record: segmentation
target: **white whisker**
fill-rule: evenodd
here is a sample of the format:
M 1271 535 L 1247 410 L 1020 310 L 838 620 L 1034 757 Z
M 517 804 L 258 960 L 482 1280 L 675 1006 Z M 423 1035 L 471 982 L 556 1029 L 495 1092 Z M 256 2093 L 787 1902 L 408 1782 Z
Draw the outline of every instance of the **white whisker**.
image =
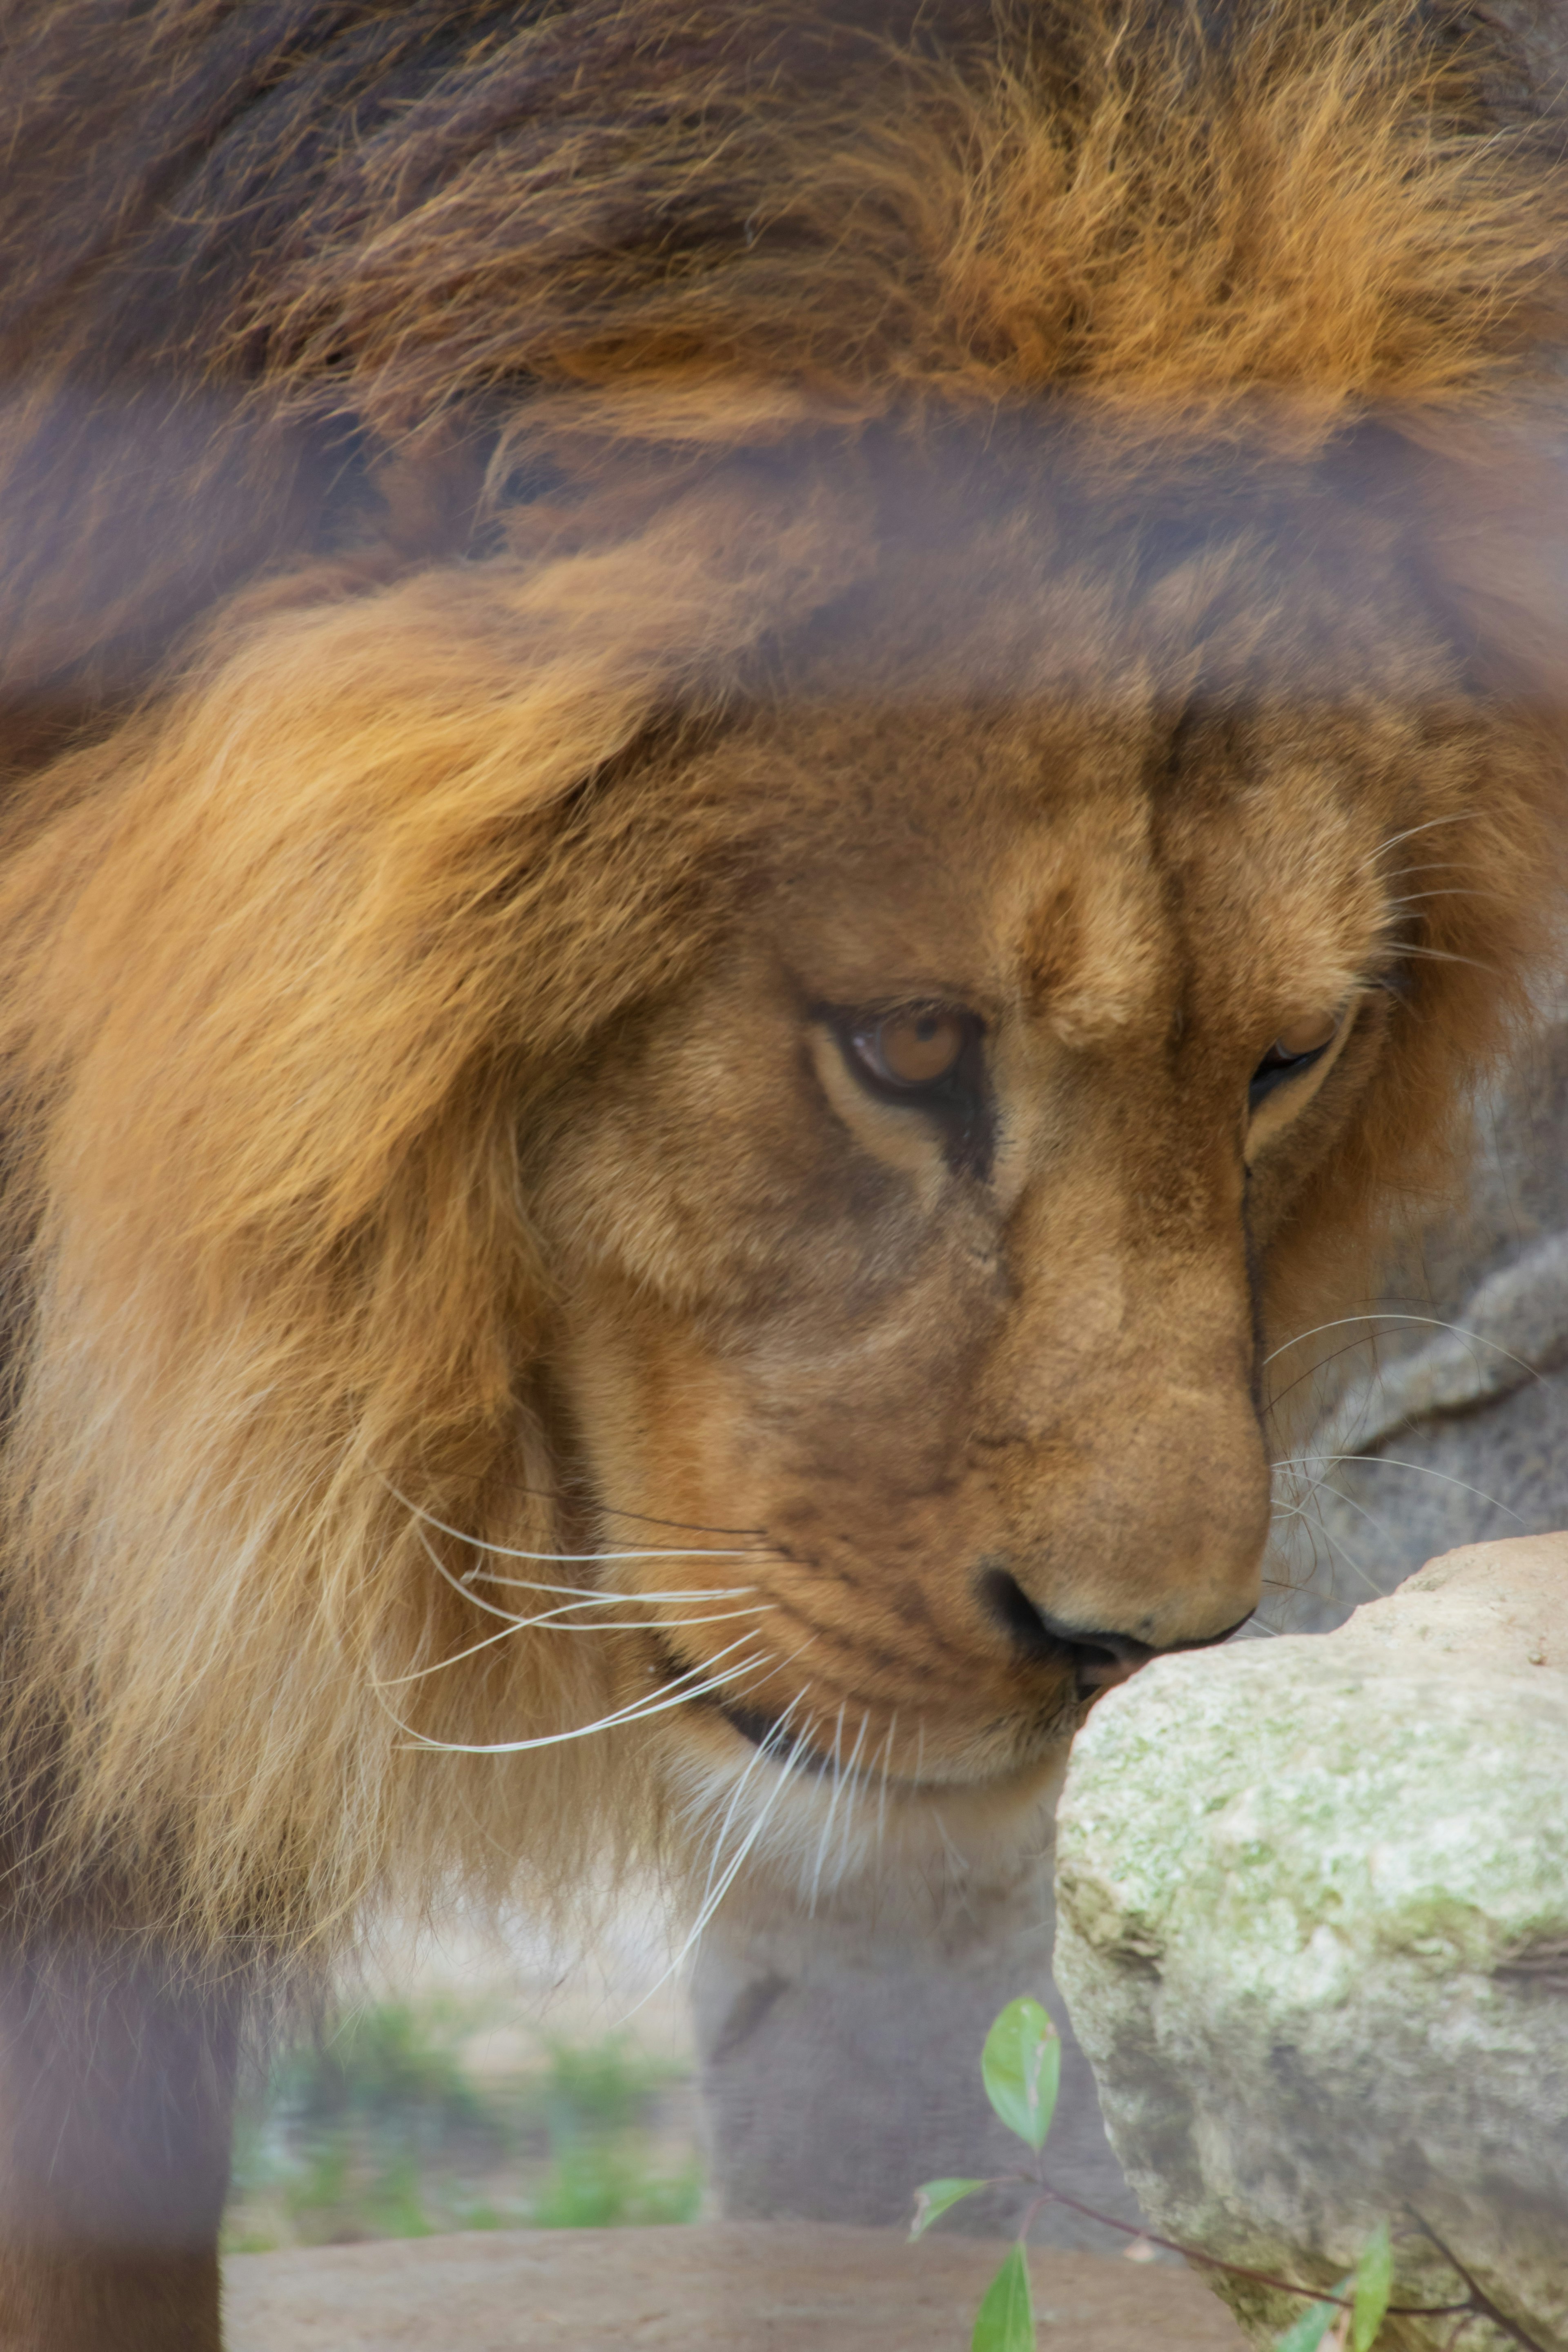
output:
M 489 1601 L 473 1590 L 468 1579 L 457 1576 L 440 1558 L 422 1527 L 416 1530 L 419 1542 L 443 1580 L 475 1607 L 493 1616 L 501 1618 L 512 1628 L 522 1628 L 533 1621 Z M 627 1596 L 616 1591 L 599 1596 L 584 1594 L 579 1587 L 540 1586 L 531 1588 L 542 1592 L 564 1595 L 567 1607 L 595 1601 L 601 1605 L 625 1606 Z
M 1382 1454 L 1310 1454 L 1296 1457 L 1286 1457 L 1276 1463 L 1276 1468 L 1302 1466 L 1314 1462 L 1348 1463 L 1400 1468 L 1437 1479 L 1475 1496 L 1492 1508 L 1501 1511 L 1522 1526 L 1527 1524 L 1522 1516 L 1501 1503 L 1500 1499 L 1467 1482 L 1425 1465 Z
M 1481 890 L 1471 887 L 1446 886 L 1406 894 L 1386 901 L 1385 913 L 1405 910 L 1437 898 L 1456 898 L 1497 899 L 1500 894 Z
M 1325 1490 L 1364 1519 L 1373 1529 L 1379 1541 L 1397 1550 L 1397 1539 L 1391 1530 L 1374 1513 L 1344 1491 L 1342 1486 L 1329 1487 L 1327 1480 L 1315 1483 L 1311 1497 L 1317 1501 Z M 1380 1590 L 1372 1580 L 1362 1571 L 1370 1590 L 1376 1591 Z M 1321 1518 L 1316 1523 L 1327 1538 L 1327 1531 Z
M 409 1673 L 384 1679 L 379 1687 L 391 1688 L 440 1673 L 491 1646 L 531 1630 L 553 1633 L 600 1633 L 609 1631 L 648 1632 L 675 1632 L 766 1613 L 766 1604 L 687 1619 L 656 1618 L 599 1621 L 587 1624 L 553 1622 L 578 1603 L 567 1602 L 537 1617 L 515 1619 L 458 1652 Z
M 610 1631 L 610 1626 L 562 1626 L 552 1622 L 579 1609 L 623 1608 L 644 1601 L 650 1607 L 712 1597 L 728 1599 L 756 1588 L 738 1588 L 735 1594 L 679 1593 L 642 1595 L 614 1590 L 605 1593 L 585 1592 L 577 1588 L 542 1585 L 523 1588 L 566 1597 L 554 1609 L 529 1617 L 501 1608 L 473 1591 L 468 1579 L 458 1577 L 442 1560 L 422 1528 L 417 1530 L 418 1540 L 439 1574 L 451 1588 L 484 1612 L 503 1619 L 510 1628 L 519 1631 L 545 1626 L 557 1631 Z M 684 1622 L 715 1622 L 764 1612 L 768 1604 L 760 1601 L 740 1610 L 714 1612 L 711 1617 Z M 662 1620 L 633 1621 L 633 1630 L 653 1630 Z M 521 1585 L 520 1580 L 507 1580 L 511 1585 Z
M 847 1780 L 837 1868 L 841 1874 L 848 1865 L 850 1855 L 850 1842 L 855 1827 L 855 1807 L 864 1778 L 858 1760 L 869 1725 L 869 1711 L 863 1711 L 860 1729 L 847 1769 Z
M 962 1890 L 963 1879 L 968 1875 L 968 1866 L 964 1857 L 951 1837 L 942 1815 L 932 1805 L 930 1817 L 942 1839 L 953 1872 L 954 1886 L 965 1909 L 973 1917 L 973 1910 Z
M 1362 862 L 1362 869 L 1371 865 L 1386 851 L 1434 829 L 1458 823 L 1474 822 L 1474 812 L 1465 811 L 1431 819 L 1387 837 L 1374 847 Z
M 1264 1369 L 1289 1349 L 1326 1331 L 1367 1323 L 1388 1320 L 1444 1329 L 1458 1337 L 1487 1346 L 1539 1380 L 1540 1376 L 1535 1367 L 1481 1333 L 1438 1318 L 1391 1310 L 1340 1318 L 1309 1328 L 1274 1349 L 1264 1360 Z
M 897 1710 L 893 1711 L 882 1748 L 882 1763 L 878 1806 L 876 1846 L 879 1852 L 885 1842 L 886 1812 L 889 1791 L 889 1780 L 897 1721 Z
M 1305 1510 L 1294 1510 L 1291 1515 L 1299 1517 L 1319 1536 L 1350 1572 L 1362 1582 L 1374 1598 L 1384 1597 L 1381 1588 L 1373 1581 L 1362 1563 L 1357 1560 L 1342 1541 L 1335 1538 L 1320 1517 L 1309 1518 Z M 1307 1587 L 1300 1587 L 1296 1591 L 1305 1591 Z
M 606 1631 L 674 1632 L 704 1625 L 720 1623 L 768 1613 L 769 1604 L 763 1602 L 689 1618 L 669 1619 L 659 1616 L 640 1619 L 602 1620 L 588 1623 L 558 1623 L 551 1622 L 582 1604 L 568 1602 L 538 1617 L 520 1620 L 516 1630 L 541 1629 L 555 1633 L 601 1633 Z M 633 1594 L 616 1595 L 624 1604 L 642 1602 L 651 1608 L 662 1603 L 667 1596 Z
M 1330 1530 L 1320 1512 L 1310 1517 L 1304 1507 L 1286 1504 L 1277 1509 L 1276 1517 L 1293 1517 L 1312 1528 L 1331 1549 L 1351 1574 L 1373 1599 L 1385 1597 L 1385 1589 Z M 1392 1555 L 1397 1553 L 1398 1538 L 1378 1516 L 1339 1486 L 1329 1487 L 1326 1479 L 1310 1479 L 1305 1500 L 1315 1503 L 1325 1490 L 1363 1519 Z M 1384 1460 L 1387 1457 L 1368 1455 L 1311 1457 L 1368 1464 Z M 1498 1508 L 1506 1508 L 1493 1498 L 1483 1495 L 1479 1497 Z M 1425 1465 L 1404 1464 L 1397 1466 L 1424 1470 Z
M 658 1700 L 638 1700 L 592 1723 L 556 1733 L 511 1741 L 485 1743 L 462 1743 L 435 1740 L 393 1717 L 413 1748 L 433 1752 L 489 1755 L 514 1754 L 551 1747 L 645 1720 L 723 1686 L 767 1662 L 768 1653 L 759 1652 L 722 1673 L 683 1690 L 666 1685 L 667 1695 Z M 699 1667 L 689 1668 L 687 1675 L 700 1674 L 753 1637 L 746 1634 Z
M 868 1711 L 863 1711 L 859 1730 L 853 1748 L 841 1778 L 841 1788 L 836 1794 L 836 1801 L 842 1797 L 842 1818 L 835 1871 L 841 1874 L 849 1859 L 849 1842 L 855 1830 L 855 1810 L 864 1776 L 859 1761 L 869 1723 Z
M 797 1692 L 755 1747 L 753 1753 L 732 1788 L 725 1812 L 716 1833 L 702 1896 L 698 1908 L 700 1914 L 711 1892 L 714 1875 L 720 1866 L 724 1843 L 741 1801 L 752 1775 L 766 1759 L 775 1737 L 783 1733 L 805 1693 Z
M 840 1752 L 847 1702 L 841 1702 L 836 1720 L 833 1750 L 832 1790 L 826 1812 L 818 1839 L 816 1864 L 811 1886 L 810 1913 L 815 1916 L 821 1877 L 833 1823 L 842 1788 Z
M 678 1547 L 568 1553 L 533 1551 L 493 1543 L 470 1534 L 442 1520 L 414 1502 L 383 1475 L 381 1483 L 395 1498 L 418 1518 L 471 1548 L 498 1556 L 547 1563 L 572 1564 L 610 1560 L 668 1558 L 675 1559 L 709 1557 L 743 1559 L 755 1556 L 767 1548 L 756 1544 L 742 1548 Z
M 416 1530 L 417 1538 L 438 1574 L 453 1590 L 477 1608 L 505 1622 L 511 1629 L 520 1627 L 527 1622 L 516 1612 L 500 1607 L 473 1591 L 465 1581 L 454 1574 L 439 1556 L 421 1526 Z M 570 1595 L 575 1593 L 577 1588 L 551 1588 Z
M 733 1860 L 710 1895 L 707 1894 L 690 1932 L 666 1969 L 638 2000 L 624 2013 L 622 2021 L 632 2016 L 677 1972 L 710 1921 L 760 1837 L 782 1795 L 790 1783 L 790 1776 L 805 1736 L 804 1725 L 795 1738 L 775 1781 Z M 796 1696 L 802 1700 L 811 1688 L 808 1684 Z
M 1402 944 L 1399 951 L 1402 958 L 1429 961 L 1475 970 L 1493 979 L 1500 978 L 1498 968 L 1491 964 L 1448 951 L 1420 945 Z
M 466 1590 L 478 1583 L 544 1593 L 580 1593 L 584 1605 L 607 1606 L 628 1597 L 623 1590 L 612 1587 L 603 1594 L 579 1588 L 543 1584 L 531 1580 L 522 1580 L 477 1569 L 463 1572 L 458 1580 Z M 658 1591 L 656 1597 L 664 1601 L 693 1602 L 737 1599 L 757 1589 L 753 1584 L 742 1587 Z

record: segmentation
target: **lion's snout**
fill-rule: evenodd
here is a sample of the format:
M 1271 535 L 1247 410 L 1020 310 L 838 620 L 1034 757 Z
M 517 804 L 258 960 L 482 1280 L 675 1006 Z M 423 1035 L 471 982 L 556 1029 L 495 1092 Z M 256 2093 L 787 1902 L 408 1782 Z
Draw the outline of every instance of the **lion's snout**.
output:
M 1238 1379 L 1142 1384 L 1125 1364 L 1121 1381 L 1088 1383 L 1039 1444 L 1013 1452 L 999 1497 L 1008 1536 L 975 1565 L 972 1606 L 993 1643 L 1002 1634 L 1016 1665 L 1067 1659 L 1084 1696 L 1121 1681 L 1156 1654 L 1223 1640 L 1247 1620 L 1258 1601 L 1270 1513 L 1270 1474 L 1263 1435 L 1249 1392 Z M 1118 1430 L 1114 1447 L 1105 1444 L 1106 1429 Z

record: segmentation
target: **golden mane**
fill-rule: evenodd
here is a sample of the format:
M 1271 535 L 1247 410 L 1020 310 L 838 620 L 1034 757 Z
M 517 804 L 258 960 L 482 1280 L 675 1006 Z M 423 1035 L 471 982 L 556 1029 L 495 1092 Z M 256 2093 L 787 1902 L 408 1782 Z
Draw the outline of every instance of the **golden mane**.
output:
M 527 1554 L 570 1551 L 537 1398 L 563 1311 L 529 1221 L 536 1125 L 621 1017 L 676 985 L 702 952 L 710 876 L 738 850 L 739 813 L 669 789 L 649 740 L 718 724 L 739 688 L 880 562 L 872 433 L 914 449 L 1056 403 L 1069 419 L 1078 476 L 1123 527 L 1181 484 L 1289 468 L 1292 498 L 1369 418 L 1400 451 L 1423 553 L 1488 688 L 1531 703 L 1493 857 L 1509 972 L 1443 981 L 1455 1018 L 1345 1186 L 1386 1181 L 1539 940 L 1557 774 L 1558 624 L 1534 579 L 1562 496 L 1526 430 L 1555 378 L 1565 194 L 1554 139 L 1511 95 L 1509 58 L 1479 32 L 1424 42 L 1394 0 L 1241 7 L 1212 36 L 1203 9 L 1082 4 L 954 12 L 940 42 L 913 10 L 871 31 L 829 8 L 577 5 L 551 14 L 448 8 L 438 38 L 369 5 L 346 11 L 362 50 L 268 30 L 238 69 L 204 0 L 160 0 L 104 41 L 73 154 L 100 124 L 106 160 L 73 207 L 48 161 L 79 12 L 59 7 L 21 46 L 29 116 L 0 234 L 10 266 L 6 667 L 18 768 L 0 898 L 0 998 L 17 1390 L 5 1471 L 10 1768 L 38 1907 L 107 1878 L 133 1916 L 205 1948 L 251 1935 L 281 1950 L 329 1935 L 378 1886 L 510 1882 L 520 1849 L 542 1886 L 568 1880 L 591 1830 L 658 1843 L 634 1757 L 582 1741 L 527 1758 L 418 1754 L 409 1734 L 468 1747 L 539 1737 L 604 1711 L 588 1644 L 514 1640 L 414 1681 L 473 1638 L 416 1512 Z
M 29 1620 L 48 1629 L 16 1735 L 58 1710 L 82 1779 L 80 1856 L 153 1870 L 162 1843 L 178 1846 L 186 1930 L 230 1933 L 265 1884 L 269 1931 L 338 1916 L 426 1807 L 429 1864 L 501 1867 L 485 1811 L 502 1775 L 411 1758 L 399 1717 L 447 1739 L 502 1739 L 601 1713 L 574 1643 L 511 1643 L 463 1675 L 374 1693 L 452 1649 L 451 1608 L 410 1505 L 504 1543 L 556 1550 L 553 1468 L 538 1460 L 542 1505 L 486 1485 L 500 1456 L 516 1477 L 519 1414 L 552 1301 L 529 1229 L 519 1144 L 533 1100 L 623 1008 L 675 982 L 701 950 L 701 866 L 724 845 L 721 812 L 674 825 L 632 785 L 603 816 L 572 814 L 569 798 L 677 698 L 691 716 L 717 706 L 746 637 L 832 589 L 835 530 L 809 511 L 759 558 L 742 504 L 697 493 L 626 546 L 517 572 L 421 573 L 372 593 L 305 604 L 217 637 L 197 674 L 66 779 L 76 804 L 8 863 L 1 893 L 12 1130 L 36 1141 L 16 1195 L 32 1215 L 33 1334 L 7 1465 L 13 1595 L 35 1581 Z M 531 1853 L 581 1838 L 579 1778 L 596 1779 L 592 1749 L 543 1771 L 526 1812 Z

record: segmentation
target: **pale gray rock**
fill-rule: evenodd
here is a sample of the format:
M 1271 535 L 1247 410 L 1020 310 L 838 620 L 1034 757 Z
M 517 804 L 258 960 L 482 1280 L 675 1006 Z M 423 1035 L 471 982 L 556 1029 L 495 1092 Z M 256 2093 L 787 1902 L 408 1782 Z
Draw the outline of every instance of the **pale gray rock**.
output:
M 1477 1547 L 1436 1562 L 1328 1638 L 1286 1639 L 1160 1661 L 1101 1702 L 1076 1745 L 1058 1820 L 1057 1978 L 1096 2073 L 1111 2141 L 1153 2227 L 1187 2245 L 1315 2286 L 1333 2284 L 1380 2217 L 1410 2232 L 1402 2277 L 1410 2302 L 1451 2300 L 1454 2275 L 1415 2233 L 1421 2223 L 1456 2254 L 1522 2336 L 1481 2321 L 1463 2333 L 1465 2352 L 1530 2340 L 1547 2352 L 1568 2352 L 1568 1535 Z M 1302 2306 L 1267 2290 L 1231 2281 L 1225 2295 L 1259 2346 Z M 1455 2322 L 1404 2320 L 1396 2340 L 1410 2352 L 1443 2352 Z

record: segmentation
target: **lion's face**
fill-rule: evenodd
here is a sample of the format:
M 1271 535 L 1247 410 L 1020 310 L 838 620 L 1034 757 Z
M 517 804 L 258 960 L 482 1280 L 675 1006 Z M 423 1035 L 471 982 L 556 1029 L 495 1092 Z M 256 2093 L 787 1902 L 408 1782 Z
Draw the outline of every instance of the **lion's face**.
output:
M 841 1766 L 906 1796 L 917 1786 L 970 1811 L 1047 1778 L 1093 1694 L 1157 1650 L 1220 1640 L 1255 1607 L 1270 1500 L 1265 1402 L 1270 1265 L 1310 1181 L 1353 1145 L 1360 1108 L 1377 1087 L 1406 961 L 1408 903 L 1443 856 L 1402 844 L 1464 794 L 1468 747 L 1424 705 L 1289 703 L 1178 723 L 1131 677 L 1106 696 L 1016 696 L 1002 706 L 799 698 L 751 714 L 669 784 L 752 814 L 722 935 L 698 980 L 610 1044 L 569 1100 L 541 1210 L 572 1313 L 560 1362 L 566 1422 L 609 1549 L 671 1548 L 615 1571 L 628 1591 L 733 1594 L 656 1608 L 660 1628 L 628 1643 L 622 1698 L 699 1689 L 665 1718 L 677 1769 L 730 1781 L 763 1750 L 830 1789 Z
M 1279 1347 L 1352 1308 L 1375 1202 L 1409 1185 L 1541 939 L 1552 899 L 1561 754 L 1553 706 L 1482 667 L 1382 471 L 1365 498 L 1310 478 L 1282 528 L 1273 475 L 1168 528 L 1178 489 L 1101 500 L 1047 446 L 1011 472 L 808 454 L 589 513 L 580 541 L 364 583 L 332 572 L 221 625 L 207 673 L 81 756 L 6 866 L 0 926 L 32 1153 L 8 1229 L 39 1268 L 37 1334 L 6 1474 L 26 1527 L 40 1690 L 117 1694 L 79 1766 L 81 1838 L 186 1841 L 183 1902 L 226 1936 L 262 1870 L 346 1914 L 398 1820 L 418 1871 L 500 1873 L 524 1828 L 536 1885 L 563 1885 L 599 1823 L 721 1891 L 742 1864 L 761 1897 L 889 1862 L 886 1900 L 943 1898 L 949 1863 L 1010 1869 L 1039 1825 L 1069 1736 L 1096 1691 L 1160 1648 L 1222 1638 L 1258 1598 Z

